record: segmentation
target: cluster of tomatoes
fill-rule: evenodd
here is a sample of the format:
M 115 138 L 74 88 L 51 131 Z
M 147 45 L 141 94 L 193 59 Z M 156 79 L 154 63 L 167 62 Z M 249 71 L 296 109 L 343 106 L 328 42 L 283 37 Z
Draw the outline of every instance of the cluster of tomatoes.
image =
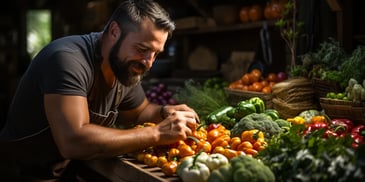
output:
M 220 124 L 210 124 L 207 128 L 201 127 L 194 131 L 192 135 L 185 140 L 181 140 L 174 144 L 162 146 L 156 146 L 134 153 L 133 156 L 140 162 L 145 164 L 149 167 L 159 167 L 166 176 L 173 176 L 176 172 L 177 167 L 182 160 L 186 157 L 191 156 L 203 151 L 209 154 L 214 153 L 220 153 L 230 159 L 239 155 L 244 155 L 255 156 L 260 151 L 264 149 L 267 145 L 267 143 L 262 132 L 257 130 L 250 130 L 242 132 L 240 137 L 230 137 L 230 131 Z
M 287 0 L 270 0 L 272 1 L 268 1 L 266 5 L 264 6 L 258 4 L 254 4 L 250 6 L 243 6 L 240 11 L 239 16 L 241 22 L 252 22 L 261 20 L 264 18 L 268 20 L 278 19 L 281 18 L 282 14 L 285 9 L 285 5 L 287 2 Z
M 283 80 L 277 76 L 279 75 L 275 73 L 269 73 L 264 77 L 261 70 L 255 68 L 249 72 L 244 74 L 241 78 L 229 84 L 228 88 L 235 89 L 237 89 L 245 91 L 251 91 L 267 93 L 271 93 L 272 89 L 273 86 L 277 83 Z

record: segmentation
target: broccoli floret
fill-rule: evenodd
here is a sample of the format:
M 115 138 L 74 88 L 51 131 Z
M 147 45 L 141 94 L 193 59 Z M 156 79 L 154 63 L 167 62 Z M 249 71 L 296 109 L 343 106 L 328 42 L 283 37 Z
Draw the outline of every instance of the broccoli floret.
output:
M 240 136 L 242 132 L 248 130 L 255 129 L 259 130 L 263 132 L 265 136 L 265 139 L 269 140 L 272 136 L 276 135 L 283 131 L 285 131 L 276 122 L 272 121 L 270 117 L 263 113 L 252 113 L 240 119 L 240 121 L 235 124 L 231 130 L 231 135 L 234 136 Z
M 291 123 L 286 120 L 282 119 L 278 119 L 274 121 L 282 128 L 286 127 L 289 128 L 291 127 Z
M 231 161 L 232 168 L 233 172 L 233 181 L 236 182 L 244 181 L 261 182 L 274 182 L 275 180 L 275 176 L 270 168 L 263 163 L 252 157 L 247 156 L 243 155 L 240 155 L 240 156 L 232 158 Z

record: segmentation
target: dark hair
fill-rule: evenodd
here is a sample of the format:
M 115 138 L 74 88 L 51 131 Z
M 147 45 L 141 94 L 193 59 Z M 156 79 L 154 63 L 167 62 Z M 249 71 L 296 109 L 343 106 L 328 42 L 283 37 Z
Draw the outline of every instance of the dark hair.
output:
M 124 36 L 132 31 L 138 31 L 140 27 L 142 21 L 147 18 L 151 20 L 155 24 L 157 28 L 162 29 L 167 31 L 170 37 L 175 28 L 175 24 L 170 18 L 169 14 L 157 3 L 152 0 L 124 0 L 114 12 L 108 22 L 103 31 L 108 31 L 111 22 L 116 21 L 122 29 Z

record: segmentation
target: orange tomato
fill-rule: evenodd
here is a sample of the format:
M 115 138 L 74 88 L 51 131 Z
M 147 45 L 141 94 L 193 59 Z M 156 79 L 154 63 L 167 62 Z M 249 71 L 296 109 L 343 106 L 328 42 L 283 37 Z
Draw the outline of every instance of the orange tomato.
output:
M 271 93 L 272 89 L 271 86 L 266 86 L 262 88 L 262 92 L 265 93 Z
M 254 75 L 255 77 L 259 77 L 259 79 L 262 75 L 262 71 L 257 68 L 253 68 L 255 69 L 252 69 L 250 73 Z
M 251 9 L 247 6 L 243 6 L 240 10 L 239 15 L 240 21 L 243 22 L 248 22 L 250 20 L 249 17 L 249 9 Z
M 256 21 L 261 20 L 263 15 L 263 11 L 261 7 L 262 6 L 256 5 L 252 5 L 252 6 L 249 10 L 249 19 L 252 21 Z
M 269 81 L 267 80 L 262 80 L 261 83 L 263 86 L 264 87 L 269 85 Z
M 261 82 L 255 82 L 251 85 L 253 86 L 253 91 L 260 92 L 262 91 L 263 87 L 263 86 Z
M 277 74 L 273 73 L 269 73 L 266 78 L 269 82 L 277 82 Z
M 264 9 L 264 17 L 268 20 L 274 19 L 273 18 L 272 11 L 272 7 L 270 6 L 272 6 L 270 2 L 267 2 L 267 3 Z
M 255 83 L 253 82 L 258 82 L 260 79 L 261 78 L 256 75 L 252 73 L 249 73 L 248 75 L 250 80 L 250 84 Z
M 273 87 L 276 83 L 277 82 L 269 82 L 269 86 Z
M 247 85 L 251 84 L 250 75 L 247 73 L 245 74 L 241 77 L 241 81 L 243 85 Z
M 271 10 L 271 14 L 273 18 L 273 19 L 277 19 L 281 17 L 283 12 L 285 8 L 285 5 L 281 2 L 277 1 L 279 0 L 274 0 L 273 2 L 272 0 Z

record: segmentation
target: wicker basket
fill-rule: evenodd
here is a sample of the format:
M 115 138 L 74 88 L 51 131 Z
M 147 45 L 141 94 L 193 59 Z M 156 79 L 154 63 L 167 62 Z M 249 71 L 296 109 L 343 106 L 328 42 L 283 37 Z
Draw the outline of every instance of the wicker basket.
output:
M 227 94 L 230 104 L 234 105 L 238 103 L 240 101 L 249 99 L 253 97 L 258 97 L 262 99 L 265 103 L 265 108 L 271 109 L 272 107 L 273 109 L 272 98 L 272 94 L 268 94 L 260 92 L 246 91 L 235 89 L 225 88 L 225 93 Z
M 330 118 L 346 118 L 352 120 L 356 122 L 365 123 L 365 107 L 360 104 L 362 103 L 356 103 L 349 101 L 345 101 L 333 99 L 325 98 L 320 98 L 320 103 L 322 108 L 325 112 Z
M 316 92 L 316 96 L 318 99 L 324 97 L 326 97 L 326 94 L 330 92 L 333 92 L 338 93 L 336 92 L 341 92 L 341 88 L 338 83 L 328 81 L 319 79 L 320 78 L 313 78 L 312 80 L 312 84 L 314 89 Z
M 273 108 L 279 112 L 281 117 L 282 118 L 286 119 L 288 118 L 292 118 L 298 115 L 303 111 L 312 109 L 316 109 L 317 111 L 318 107 L 316 105 L 311 102 L 292 103 L 288 103 L 278 98 L 272 98 Z

